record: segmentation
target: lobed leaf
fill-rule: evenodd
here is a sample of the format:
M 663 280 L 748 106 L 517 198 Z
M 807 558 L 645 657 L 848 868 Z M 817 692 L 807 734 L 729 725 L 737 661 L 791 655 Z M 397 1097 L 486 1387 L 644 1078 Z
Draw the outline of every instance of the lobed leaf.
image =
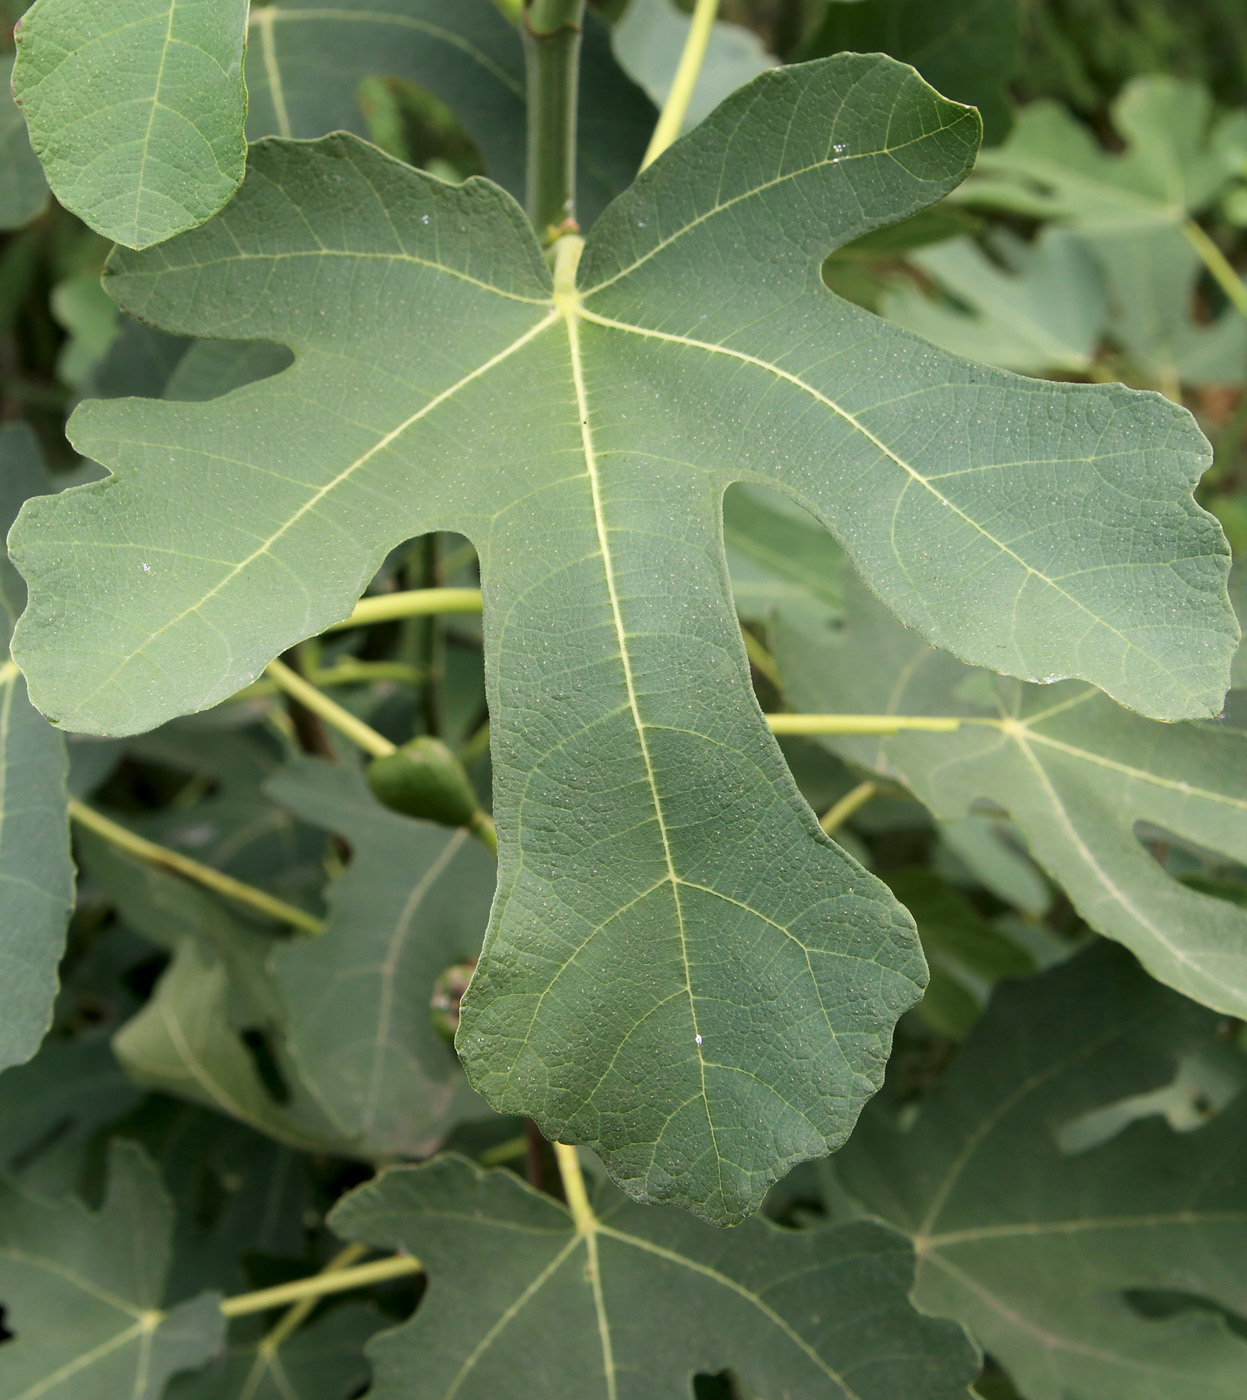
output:
M 1179 883 L 1164 871 L 1137 835 L 1141 823 L 1236 860 L 1247 861 L 1247 733 L 1212 723 L 1163 726 L 1126 712 L 1093 689 L 1075 683 L 1046 687 L 1007 682 L 962 665 L 898 626 L 859 585 L 848 590 L 847 619 L 839 637 L 795 617 L 776 628 L 775 655 L 789 700 L 799 709 L 816 712 L 962 716 L 968 721 L 952 733 L 905 732 L 886 738 L 829 738 L 822 741 L 836 753 L 906 784 L 939 818 L 955 821 L 983 799 L 1010 813 L 1035 859 L 1063 888 L 1088 924 L 1129 947 L 1158 979 L 1208 1005 L 1237 1016 L 1247 1011 L 1247 910 Z
M 221 1340 L 223 1327 L 218 1298 L 208 1293 L 166 1311 L 162 1307 L 173 1213 L 157 1173 L 138 1149 L 124 1142 L 111 1146 L 108 1195 L 98 1216 L 89 1214 L 75 1201 L 49 1201 L 10 1185 L 0 1185 L 0 1299 L 14 1339 L 0 1346 L 0 1396 L 5 1400 L 120 1400 L 158 1400 L 171 1374 L 206 1363 Z
M 1031 1400 L 1238 1400 L 1247 1368 L 1247 1341 L 1219 1310 L 1241 1319 L 1247 1306 L 1247 1184 L 1241 1166 L 1247 1141 L 1247 1104 L 1241 1096 L 1196 1131 L 1177 1132 L 1159 1116 L 1146 1116 L 1084 1151 L 1062 1151 L 1060 1130 L 1171 1084 L 1185 1057 L 1216 1052 L 1217 1019 L 1157 985 L 1121 952 L 1102 944 L 1038 978 L 996 990 L 989 1011 L 905 1130 L 889 1107 L 873 1104 L 836 1164 L 838 1180 L 858 1205 L 914 1235 L 919 1262 L 915 1297 L 920 1307 L 962 1320 Z M 1145 1306 L 1168 1295 L 1168 1309 Z
M 13 80 L 16 99 L 24 111 L 33 148 L 59 201 L 107 237 L 134 249 L 149 246 L 211 218 L 231 196 L 243 178 L 247 151 L 243 131 L 247 97 L 242 70 L 248 0 L 36 0 L 17 29 L 18 54 Z
M 291 368 L 207 404 L 106 401 L 80 408 L 70 429 L 78 446 L 119 474 L 24 514 L 13 539 L 35 593 L 18 645 L 40 702 L 66 726 L 129 733 L 226 697 L 290 643 L 346 616 L 388 549 L 419 532 L 451 529 L 471 538 L 481 557 L 500 860 L 498 898 L 457 1041 L 472 1081 L 499 1111 L 532 1114 L 548 1136 L 597 1144 L 615 1177 L 641 1199 L 681 1201 L 718 1222 L 739 1219 L 788 1166 L 841 1144 L 882 1073 L 892 1026 L 926 980 L 911 922 L 889 894 L 820 833 L 758 712 L 732 607 L 720 526 L 722 493 L 734 479 L 778 487 L 804 503 L 836 536 L 897 613 L 969 659 L 1026 675 L 1079 674 L 1156 717 L 1217 710 L 1238 631 L 1224 591 L 1226 561 L 1219 529 L 1190 499 L 1207 448 L 1186 413 L 1120 387 L 1039 384 L 957 362 L 833 297 L 818 276 L 827 248 L 932 203 L 966 173 L 978 120 L 890 60 L 851 55 L 762 75 L 653 165 L 597 222 L 587 246 L 565 241 L 554 285 L 517 205 L 487 182 L 448 187 L 342 135 L 311 145 L 261 142 L 241 194 L 214 223 L 143 256 L 119 255 L 107 280 L 125 309 L 176 333 L 290 345 Z
M 332 1228 L 349 1238 L 418 1255 L 429 1276 L 428 1291 L 414 1320 L 371 1343 L 375 1400 L 484 1400 L 508 1393 L 519 1373 L 533 1393 L 598 1400 L 687 1400 L 694 1373 L 729 1369 L 751 1393 L 782 1394 L 792 1400 L 948 1400 L 965 1395 L 976 1360 L 961 1330 L 917 1314 L 907 1302 L 913 1264 L 906 1240 L 871 1222 L 828 1231 L 786 1232 L 758 1219 L 726 1234 L 676 1214 L 636 1208 L 611 1191 L 600 1197 L 590 1232 L 580 1233 L 566 1207 L 501 1171 L 483 1173 L 463 1158 L 445 1155 L 419 1167 L 394 1169 L 349 1195 L 331 1213 Z M 487 1272 L 467 1263 L 489 1259 Z

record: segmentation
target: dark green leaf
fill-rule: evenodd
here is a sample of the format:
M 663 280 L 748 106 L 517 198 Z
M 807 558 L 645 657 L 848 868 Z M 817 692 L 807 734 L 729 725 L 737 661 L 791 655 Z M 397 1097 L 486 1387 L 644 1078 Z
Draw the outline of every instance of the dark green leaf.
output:
M 429 1291 L 413 1322 L 384 1336 L 369 1348 L 375 1374 L 372 1400 L 491 1400 L 510 1393 L 518 1374 L 531 1394 L 589 1400 L 688 1400 L 693 1373 L 731 1369 L 750 1391 L 807 1400 L 946 1400 L 963 1395 L 977 1367 L 960 1330 L 919 1315 L 908 1305 L 912 1260 L 905 1241 L 875 1224 L 860 1223 L 828 1231 L 789 1233 L 758 1219 L 726 1233 L 674 1213 L 637 1208 L 610 1191 L 598 1201 L 595 1232 L 579 1234 L 566 1208 L 504 1172 L 483 1173 L 461 1158 L 446 1156 L 420 1167 L 392 1170 L 338 1204 L 330 1223 L 343 1236 L 417 1254 L 429 1274 Z M 490 1260 L 484 1272 L 469 1261 Z
M 22 114 L 10 95 L 13 61 L 11 56 L 0 56 L 0 230 L 18 229 L 36 217 L 47 204 L 48 188 L 40 165 L 32 150 Z

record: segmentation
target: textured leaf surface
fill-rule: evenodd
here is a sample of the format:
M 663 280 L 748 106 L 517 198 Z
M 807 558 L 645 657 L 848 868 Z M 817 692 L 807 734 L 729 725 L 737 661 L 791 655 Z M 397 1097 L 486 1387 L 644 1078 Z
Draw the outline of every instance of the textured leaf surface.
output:
M 1024 108 L 1006 145 L 982 154 L 976 180 L 963 191 L 967 198 L 1037 217 L 1060 218 L 1086 230 L 1118 231 L 1176 225 L 1207 205 L 1229 181 L 1232 168 L 1209 131 L 1213 103 L 1206 87 L 1163 76 L 1148 76 L 1132 80 L 1112 107 L 1113 123 L 1127 147 L 1121 154 L 1107 152 L 1088 128 L 1056 101 L 1037 101 Z
M 335 1209 L 330 1221 L 336 1232 L 382 1247 L 403 1249 L 419 1257 L 429 1274 L 429 1290 L 413 1322 L 371 1344 L 375 1400 L 491 1400 L 506 1393 L 519 1373 L 533 1393 L 589 1400 L 688 1400 L 694 1373 L 731 1369 L 751 1394 L 782 1394 L 792 1400 L 948 1400 L 963 1395 L 977 1366 L 960 1329 L 918 1315 L 907 1302 L 913 1268 L 907 1240 L 872 1223 L 853 1224 L 835 1230 L 789 1233 L 758 1219 L 725 1233 L 679 1215 L 637 1207 L 610 1191 L 599 1198 L 593 1235 L 579 1234 L 566 1208 L 502 1171 L 484 1174 L 462 1158 L 446 1156 L 420 1167 L 394 1170 L 355 1192 Z M 485 1274 L 465 1261 L 490 1259 Z
M 521 37 L 491 0 L 280 0 L 251 10 L 247 75 L 250 97 L 247 127 L 251 140 L 270 135 L 313 139 L 337 129 L 368 135 L 359 100 L 359 81 L 369 75 L 382 75 L 406 80 L 434 94 L 448 106 L 478 147 L 491 178 L 522 200 L 525 180 L 526 80 Z M 613 61 L 606 26 L 589 13 L 584 29 L 577 179 L 577 215 L 586 227 L 635 176 L 657 115 L 652 103 Z
M 1091 688 L 1074 683 L 1051 687 L 1026 686 L 965 667 L 903 630 L 858 586 L 851 590 L 846 627 L 840 638 L 799 625 L 777 627 L 776 656 L 789 700 L 798 709 L 815 712 L 965 716 L 972 720 L 953 733 L 906 732 L 886 739 L 826 739 L 834 752 L 903 782 L 941 819 L 961 818 L 978 799 L 988 799 L 1011 814 L 1039 863 L 1061 884 L 1089 925 L 1129 946 L 1156 977 L 1206 1004 L 1239 1016 L 1247 1010 L 1247 911 L 1173 881 L 1139 840 L 1135 827 L 1141 822 L 1238 861 L 1247 861 L 1247 734 L 1212 722 L 1162 726 L 1128 713 Z
M 303 1079 L 339 1132 L 370 1156 L 423 1155 L 434 1149 L 454 1119 L 483 1107 L 466 1083 L 450 1046 L 434 1028 L 430 1008 L 435 980 L 449 967 L 478 957 L 496 881 L 493 857 L 464 830 L 454 831 L 394 814 L 378 804 L 357 772 L 308 759 L 289 768 L 269 784 L 269 792 L 299 817 L 344 836 L 354 853 L 348 869 L 329 887 L 327 924 L 320 936 L 291 943 L 275 954 L 274 971 L 284 1003 L 287 1043 Z
M 932 202 L 964 175 L 978 121 L 888 60 L 851 56 L 762 75 L 657 162 L 595 225 L 575 281 L 575 242 L 552 283 L 517 205 L 484 181 L 449 188 L 342 135 L 311 146 L 262 143 L 243 191 L 218 221 L 148 255 L 118 259 L 109 281 L 128 310 L 178 333 L 288 343 L 297 356 L 290 370 L 209 404 L 95 402 L 75 418 L 75 442 L 120 475 L 26 514 L 14 534 L 38 600 L 23 622 L 21 656 L 47 710 L 69 727 L 131 732 L 226 697 L 291 642 L 345 616 L 390 546 L 432 528 L 466 534 L 481 553 L 500 865 L 493 924 L 466 1005 L 458 1043 L 473 1082 L 499 1111 L 531 1113 L 550 1137 L 595 1142 L 630 1191 L 734 1220 L 790 1165 L 844 1141 L 858 1105 L 878 1085 L 892 1025 L 925 980 L 911 924 L 887 893 L 824 838 L 788 776 L 751 693 L 723 558 L 719 503 L 732 479 L 781 486 L 831 528 L 894 609 L 967 657 L 1027 675 L 1082 674 L 1157 716 L 1217 710 L 1238 631 L 1225 595 L 1220 533 L 1189 497 L 1206 448 L 1185 412 L 1117 387 L 1035 384 L 957 362 L 834 298 L 818 280 L 827 247 Z
M 45 206 L 48 198 L 47 182 L 31 147 L 22 113 L 11 98 L 10 91 L 13 60 L 8 55 L 0 57 L 0 230 L 19 229 L 37 216 Z
M 24 679 L 7 656 L 9 634 L 25 603 L 25 587 L 6 556 L 0 559 L 0 643 L 6 662 L 0 666 L 0 1070 L 30 1059 L 50 1024 L 57 987 L 57 967 L 64 945 L 65 931 L 73 900 L 74 872 L 70 853 L 65 785 L 67 766 L 64 741 L 28 703 Z M 49 490 L 34 435 L 25 426 L 0 426 L 0 533 L 6 533 L 25 498 Z
M 1224 1323 L 1217 1307 L 1241 1318 L 1247 1305 L 1247 1103 L 1241 1097 L 1195 1132 L 1178 1133 L 1155 1115 L 1134 1123 L 1110 1140 L 1070 1156 L 1060 1150 L 1057 1129 L 1116 1102 L 1169 1085 L 1185 1055 L 1216 1050 L 1217 1019 L 1157 985 L 1123 954 L 1104 945 L 1039 978 L 998 990 L 985 1018 L 923 1105 L 912 1129 L 900 1131 L 889 1108 L 872 1106 L 837 1163 L 837 1176 L 862 1207 L 914 1234 L 919 1257 L 916 1300 L 923 1308 L 959 1318 L 1010 1373 L 1028 1400 L 1239 1400 L 1247 1367 L 1247 1341 Z M 1130 1293 L 1181 1294 L 1186 1302 L 1173 1315 L 1148 1317 L 1127 1302 Z
M 0 1346 L 0 1398 L 15 1400 L 158 1400 L 172 1373 L 206 1363 L 221 1338 L 222 1322 L 217 1299 L 209 1294 L 162 1312 L 172 1212 L 158 1175 L 137 1148 L 122 1143 L 111 1150 L 108 1196 L 99 1215 L 90 1215 L 75 1201 L 49 1201 L 12 1186 L 0 1186 L 0 1299 L 15 1339 Z
M 14 89 L 25 114 L 33 146 L 59 201 L 107 237 L 133 248 L 145 247 L 208 220 L 230 197 L 243 177 L 246 153 L 243 129 L 247 100 L 242 71 L 247 0 L 36 0 L 19 27 Z
M 1044 233 L 1032 247 L 1009 237 L 994 242 L 993 252 L 1007 264 L 1005 271 L 970 238 L 961 238 L 912 253 L 908 260 L 966 308 L 936 301 L 908 282 L 887 293 L 880 306 L 881 315 L 958 354 L 1007 369 L 1034 374 L 1055 371 L 1083 373 L 1095 359 L 1109 307 L 1103 276 L 1092 251 L 1076 236 L 1055 228 Z

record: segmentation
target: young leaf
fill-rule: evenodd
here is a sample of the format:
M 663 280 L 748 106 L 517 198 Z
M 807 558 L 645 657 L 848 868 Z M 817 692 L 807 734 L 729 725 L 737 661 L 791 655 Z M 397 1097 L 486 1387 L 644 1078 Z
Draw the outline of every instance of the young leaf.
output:
M 368 1348 L 375 1375 L 372 1400 L 488 1400 L 509 1393 L 517 1373 L 533 1395 L 596 1400 L 687 1400 L 694 1373 L 731 1369 L 750 1393 L 779 1394 L 798 1400 L 949 1400 L 963 1396 L 977 1366 L 961 1330 L 918 1314 L 908 1305 L 912 1260 L 906 1240 L 871 1222 L 795 1234 L 756 1219 L 727 1234 L 677 1214 L 637 1208 L 609 1190 L 599 1199 L 590 1229 L 581 1233 L 567 1208 L 502 1171 L 483 1173 L 463 1158 L 446 1155 L 420 1167 L 393 1169 L 338 1204 L 329 1222 L 344 1237 L 416 1254 L 429 1273 L 429 1291 L 412 1323 L 385 1334 Z M 489 1259 L 484 1273 L 468 1261 Z
M 162 1311 L 173 1214 L 157 1173 L 138 1149 L 122 1141 L 111 1146 L 108 1196 L 99 1215 L 90 1215 L 75 1201 L 50 1201 L 0 1183 L 0 1301 L 14 1339 L 0 1346 L 0 1400 L 158 1400 L 170 1375 L 206 1363 L 221 1339 L 222 1323 L 218 1298 L 208 1294 Z
M 1102 944 L 1049 974 L 997 990 L 988 1012 L 906 1131 L 883 1104 L 873 1105 L 837 1162 L 837 1178 L 859 1205 L 914 1235 L 919 1259 L 916 1299 L 921 1307 L 964 1321 L 1030 1400 L 1237 1400 L 1247 1371 L 1247 1343 L 1216 1311 L 1242 1316 L 1247 1302 L 1247 1187 L 1241 1166 L 1247 1145 L 1247 1103 L 1241 1097 L 1197 1131 L 1177 1133 L 1158 1116 L 1136 1121 L 1110 1140 L 1071 1155 L 1061 1150 L 1057 1130 L 1097 1109 L 1171 1083 L 1184 1056 L 1215 1048 L 1216 1019 L 1155 984 L 1123 953 Z M 1167 1293 L 1180 1297 L 1170 1316 L 1149 1316 L 1128 1299 Z
M 1146 76 L 1131 80 L 1112 107 L 1113 123 L 1127 144 L 1123 153 L 1112 154 L 1061 104 L 1051 101 L 1032 102 L 1022 110 L 1009 140 L 1002 147 L 982 153 L 976 178 L 963 192 L 966 199 L 1033 217 L 1061 219 L 1080 229 L 1117 232 L 1175 225 L 1206 206 L 1230 180 L 1232 168 L 1216 146 L 1215 128 L 1210 138 L 1212 99 L 1206 87 L 1165 76 Z
M 719 525 L 721 494 L 733 479 L 782 486 L 831 528 L 896 611 L 970 659 L 1026 675 L 1079 674 L 1160 718 L 1218 710 L 1238 629 L 1225 596 L 1222 536 L 1189 495 L 1207 448 L 1182 409 L 1118 387 L 1034 383 L 957 362 L 832 297 L 817 275 L 828 247 L 932 202 L 964 175 L 978 122 L 890 60 L 852 55 L 762 75 L 657 162 L 596 224 L 577 273 L 578 239 L 563 242 L 555 285 L 517 206 L 484 181 L 449 188 L 343 135 L 312 145 L 261 143 L 240 197 L 212 224 L 145 256 L 121 255 L 109 280 L 125 308 L 174 332 L 289 343 L 297 358 L 290 370 L 206 405 L 107 401 L 78 410 L 74 441 L 120 475 L 25 512 L 14 545 L 36 592 L 18 647 L 43 706 L 68 727 L 129 733 L 226 697 L 290 643 L 344 617 L 389 548 L 417 532 L 452 529 L 473 539 L 481 556 L 501 863 L 493 925 L 465 1007 L 458 1043 L 474 1083 L 500 1111 L 531 1113 L 549 1136 L 596 1142 L 619 1180 L 645 1199 L 684 1201 L 716 1220 L 738 1219 L 792 1163 L 841 1143 L 881 1073 L 892 1025 L 925 979 L 911 924 L 888 894 L 821 835 L 756 710 L 730 597 Z
M 243 177 L 246 153 L 243 129 L 247 97 L 242 71 L 247 0 L 36 0 L 17 29 L 18 55 L 13 78 L 15 94 L 24 111 L 34 149 L 59 201 L 102 234 L 129 247 L 143 248 L 210 219 L 231 196 Z
M 1093 928 L 1129 946 L 1155 976 L 1197 1000 L 1234 1015 L 1247 1014 L 1247 910 L 1182 885 L 1169 876 L 1140 841 L 1135 828 L 1142 822 L 1238 860 L 1247 862 L 1247 734 L 1211 723 L 1162 726 L 1128 713 L 1091 688 L 1072 683 L 1047 688 L 1001 680 L 934 651 L 901 627 L 859 585 L 849 588 L 845 627 L 839 636 L 781 616 L 774 639 L 776 658 L 789 701 L 802 711 L 965 716 L 971 721 L 952 733 L 905 732 L 886 738 L 836 738 L 823 741 L 841 756 L 905 783 L 940 819 L 956 820 L 984 798 L 1009 812 L 1043 866 Z
M 34 1054 L 50 1024 L 67 921 L 73 903 L 74 875 L 69 843 L 66 783 L 67 764 L 64 741 L 28 703 L 24 679 L 7 654 L 8 638 L 25 602 L 25 586 L 7 558 L 0 555 L 0 646 L 6 658 L 0 669 L 0 1070 L 24 1062 Z M 0 538 L 6 533 L 24 500 L 49 489 L 34 435 L 22 425 L 0 426 Z
M 525 185 L 526 77 L 521 37 L 492 0 L 298 0 L 277 0 L 251 11 L 247 76 L 250 94 L 247 128 L 251 140 L 270 135 L 315 139 L 337 129 L 368 135 L 359 100 L 360 79 L 379 74 L 412 82 L 443 100 L 476 144 L 492 179 L 521 199 Z M 577 175 L 577 213 L 585 228 L 631 180 L 642 159 L 657 115 L 650 101 L 613 60 L 608 29 L 590 11 L 584 25 Z
M 1006 262 L 1007 272 L 996 265 L 971 237 L 960 238 L 909 254 L 909 261 L 964 304 L 966 312 L 934 300 L 907 281 L 887 292 L 879 307 L 882 315 L 953 352 L 989 364 L 1030 374 L 1049 372 L 1084 373 L 1095 359 L 1109 307 L 1104 277 L 1090 248 L 1083 239 L 1057 228 L 1046 230 L 1032 246 L 1006 234 L 993 240 L 993 251 Z
M 39 163 L 33 152 L 21 111 L 11 98 L 10 91 L 13 60 L 11 56 L 0 56 L 0 231 L 21 228 L 35 218 L 45 207 L 48 197 L 48 187 Z
M 436 980 L 449 966 L 476 959 L 486 927 L 495 883 L 494 860 L 465 830 L 452 831 L 392 813 L 377 802 L 358 773 L 322 762 L 303 759 L 269 782 L 268 793 L 302 819 L 345 836 L 354 854 L 350 866 L 328 889 L 328 919 L 323 934 L 282 947 L 274 956 L 274 972 L 283 998 L 287 1044 L 302 1078 L 343 1137 L 369 1156 L 424 1155 L 435 1148 L 453 1122 L 482 1107 L 465 1082 L 450 1046 L 434 1027 L 430 1005 Z

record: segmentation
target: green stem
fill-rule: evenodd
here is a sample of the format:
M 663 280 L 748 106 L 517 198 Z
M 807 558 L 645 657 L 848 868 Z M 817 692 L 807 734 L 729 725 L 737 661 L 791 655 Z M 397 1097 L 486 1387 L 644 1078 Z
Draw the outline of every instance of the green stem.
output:
M 597 1219 L 589 1202 L 576 1148 L 559 1142 L 553 1142 L 553 1147 L 568 1206 L 580 1234 L 592 1237 L 596 1228 Z
M 526 56 L 528 123 L 527 166 L 527 212 L 541 242 L 547 246 L 553 244 L 562 232 L 575 229 L 575 174 L 579 61 L 585 0 L 529 0 L 524 12 L 523 38 Z
M 828 735 L 855 736 L 890 735 L 906 730 L 918 730 L 932 732 L 953 732 L 966 723 L 992 723 L 970 718 L 875 715 L 823 714 L 785 714 L 766 714 L 765 719 L 775 734 L 811 736 Z
M 702 68 L 718 8 L 718 0 L 697 0 L 690 28 L 671 89 L 667 97 L 641 166 L 642 171 L 668 148 L 679 135 Z
M 767 648 L 746 628 L 742 628 L 742 635 L 748 659 L 753 667 L 778 690 L 782 690 L 780 675 L 775 660 Z
M 280 660 L 273 660 L 265 672 L 285 692 L 304 705 L 306 709 L 319 716 L 362 749 L 376 757 L 386 757 L 396 752 L 397 746 L 328 697 Z
M 142 837 L 76 799 L 69 799 L 69 813 L 72 819 L 103 838 L 112 845 L 147 863 L 179 874 L 234 901 L 244 904 L 269 917 L 311 933 L 322 932 L 322 921 L 298 907 Z
M 1243 316 L 1247 318 L 1247 286 L 1215 242 L 1196 221 L 1189 219 L 1182 226 L 1182 233 L 1198 254 L 1206 269 L 1222 289 L 1230 302 Z
M 856 786 L 830 807 L 821 819 L 820 824 L 825 834 L 830 836 L 855 813 L 878 793 L 879 787 L 874 781 L 866 780 Z
M 260 1357 L 268 1362 L 277 1353 L 288 1338 L 299 1328 L 316 1306 L 319 1298 L 315 1296 L 305 1296 L 291 1306 L 278 1322 L 262 1339 L 257 1349 Z M 354 1265 L 368 1253 L 368 1247 L 358 1244 L 353 1244 L 344 1248 L 322 1269 L 317 1277 L 322 1277 L 343 1272 Z
M 221 1313 L 229 1319 L 309 1300 L 314 1300 L 337 1293 L 416 1274 L 423 1271 L 420 1262 L 411 1256 L 401 1255 L 352 1267 L 327 1271 L 285 1284 L 223 1299 L 220 1305 Z
M 480 614 L 482 610 L 482 596 L 479 589 L 467 588 L 428 588 L 373 596 L 361 600 L 348 618 L 327 628 L 328 632 L 364 625 L 406 618 L 444 613 Z

